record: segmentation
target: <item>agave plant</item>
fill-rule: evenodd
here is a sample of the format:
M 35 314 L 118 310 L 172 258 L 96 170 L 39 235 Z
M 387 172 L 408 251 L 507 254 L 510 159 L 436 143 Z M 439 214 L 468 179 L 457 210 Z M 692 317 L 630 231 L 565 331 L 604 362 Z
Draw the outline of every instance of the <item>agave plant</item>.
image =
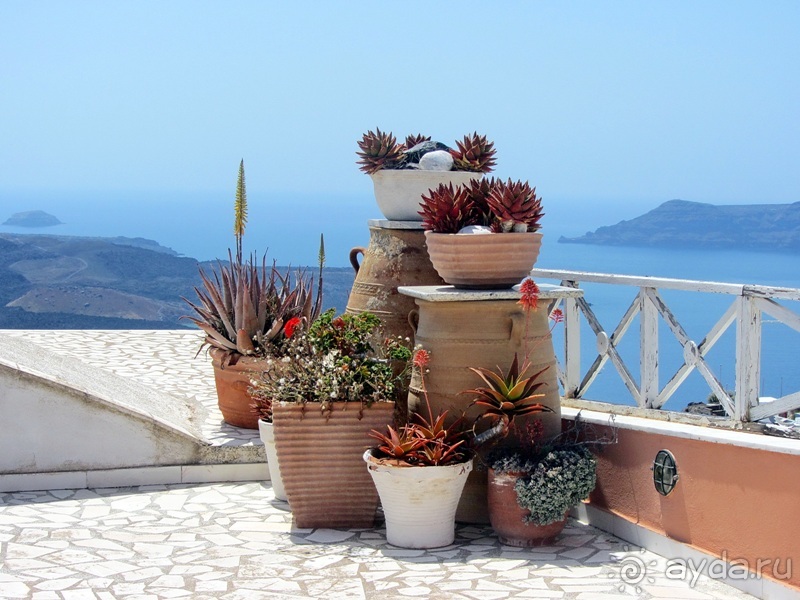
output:
M 451 150 L 454 160 L 454 165 L 457 170 L 469 171 L 486 173 L 491 172 L 496 164 L 495 157 L 496 153 L 493 142 L 489 142 L 486 137 L 475 132 L 471 135 L 465 135 L 463 141 L 456 141 L 457 150 Z
M 390 132 L 383 132 L 377 127 L 376 132 L 368 131 L 358 143 L 360 149 L 357 153 L 360 159 L 357 163 L 362 171 L 369 174 L 385 169 L 399 168 L 405 160 L 403 153 L 404 148 L 398 144 L 394 135 Z
M 247 204 L 243 160 L 239 168 L 234 209 L 234 232 L 236 244 L 236 256 L 228 250 L 228 264 L 218 261 L 217 268 L 209 275 L 201 267 L 199 272 L 203 288 L 194 287 L 199 302 L 194 303 L 183 297 L 197 316 L 184 316 L 205 332 L 206 336 L 200 350 L 207 345 L 226 352 L 224 363 L 235 362 L 238 355 L 277 355 L 287 335 L 286 328 L 291 325 L 292 329 L 299 323 L 311 323 L 319 316 L 322 306 L 322 270 L 324 262 L 324 238 L 320 238 L 318 285 L 315 298 L 312 280 L 302 271 L 281 273 L 274 264 L 269 269 L 263 256 L 260 266 L 252 254 L 245 262 L 242 255 L 242 240 L 247 220 Z
M 516 352 L 511 365 L 505 373 L 499 368 L 495 371 L 483 368 L 470 367 L 470 370 L 477 374 L 487 386 L 479 387 L 464 392 L 477 396 L 471 405 L 479 407 L 483 411 L 476 421 L 488 420 L 491 428 L 479 436 L 478 442 L 482 443 L 494 437 L 507 434 L 514 422 L 515 418 L 543 412 L 554 412 L 550 408 L 536 401 L 545 395 L 536 391 L 545 383 L 536 380 L 548 367 L 531 375 L 527 375 L 530 366 L 526 361 L 521 367 Z
M 535 231 L 539 230 L 539 222 L 543 215 L 541 198 L 537 196 L 535 187 L 531 187 L 528 182 L 517 181 L 513 183 L 510 178 L 507 182 L 497 181 L 492 187 L 487 200 L 490 209 L 500 223 L 502 231 L 513 231 L 518 232 Z
M 415 135 L 410 135 L 406 136 L 404 145 L 403 150 L 409 150 L 420 144 L 424 142 L 431 141 L 431 136 L 425 136 L 422 134 L 417 134 Z

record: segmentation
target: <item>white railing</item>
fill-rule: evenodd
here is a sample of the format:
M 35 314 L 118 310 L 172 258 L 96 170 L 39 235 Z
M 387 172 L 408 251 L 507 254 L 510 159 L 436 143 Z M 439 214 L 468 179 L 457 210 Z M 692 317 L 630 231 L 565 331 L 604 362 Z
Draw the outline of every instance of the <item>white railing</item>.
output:
M 603 367 L 610 361 L 638 406 L 645 408 L 661 408 L 694 370 L 699 372 L 721 404 L 728 416 L 737 421 L 754 421 L 800 408 L 800 392 L 791 393 L 768 403 L 759 404 L 762 315 L 767 315 L 800 333 L 800 315 L 780 304 L 776 300 L 800 301 L 800 289 L 684 280 L 542 269 L 534 269 L 531 274 L 536 279 L 554 279 L 569 287 L 579 287 L 582 282 L 638 287 L 639 291 L 619 322 L 611 332 L 601 324 L 591 307 L 591 298 L 568 298 L 563 300 L 565 349 L 563 361 L 559 361 L 559 378 L 567 398 L 582 398 Z M 691 339 L 658 292 L 667 289 L 703 293 L 725 294 L 735 296 L 732 304 L 699 343 Z M 735 388 L 733 395 L 726 390 L 707 362 L 706 355 L 730 326 L 736 323 Z M 662 388 L 659 384 L 659 316 L 663 319 L 683 349 L 683 363 Z M 623 360 L 617 347 L 638 314 L 639 318 L 639 384 Z M 597 338 L 597 356 L 586 372 L 581 373 L 581 313 Z

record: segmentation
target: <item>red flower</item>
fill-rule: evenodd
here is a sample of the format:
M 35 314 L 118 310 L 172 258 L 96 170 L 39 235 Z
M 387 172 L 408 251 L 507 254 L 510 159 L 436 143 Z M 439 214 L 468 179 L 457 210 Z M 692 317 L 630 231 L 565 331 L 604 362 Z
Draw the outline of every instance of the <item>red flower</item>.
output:
M 284 334 L 287 338 L 291 338 L 293 336 L 296 329 L 301 322 L 301 319 L 298 317 L 294 317 L 288 320 L 284 326 Z
M 564 321 L 564 315 L 562 310 L 560 309 L 554 309 L 550 315 L 550 319 L 555 323 L 560 323 Z
M 520 286 L 520 291 L 521 297 L 518 302 L 526 311 L 531 309 L 536 310 L 540 291 L 536 283 L 530 278 L 526 278 Z
M 414 366 L 420 369 L 424 369 L 429 363 L 430 359 L 430 355 L 427 350 L 422 349 L 418 349 L 414 354 L 413 358 L 413 362 Z

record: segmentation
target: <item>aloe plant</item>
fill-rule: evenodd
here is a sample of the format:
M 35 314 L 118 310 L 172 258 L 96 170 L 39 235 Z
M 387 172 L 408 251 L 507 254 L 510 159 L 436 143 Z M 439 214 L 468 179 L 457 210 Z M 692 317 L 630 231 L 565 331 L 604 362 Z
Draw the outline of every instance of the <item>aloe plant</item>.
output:
M 201 349 L 207 345 L 225 351 L 227 363 L 234 362 L 239 355 L 279 355 L 286 337 L 285 325 L 295 318 L 308 325 L 320 315 L 322 306 L 322 271 L 324 264 L 324 238 L 320 237 L 319 272 L 316 296 L 312 280 L 303 270 L 280 272 L 274 264 L 268 268 L 265 255 L 259 265 L 253 254 L 244 260 L 242 254 L 242 240 L 247 220 L 247 205 L 244 166 L 242 159 L 239 168 L 234 208 L 234 232 L 236 243 L 236 256 L 228 251 L 228 262 L 217 261 L 217 269 L 208 274 L 201 268 L 199 272 L 203 287 L 194 287 L 198 299 L 195 303 L 183 298 L 195 312 L 195 316 L 184 316 L 206 333 Z

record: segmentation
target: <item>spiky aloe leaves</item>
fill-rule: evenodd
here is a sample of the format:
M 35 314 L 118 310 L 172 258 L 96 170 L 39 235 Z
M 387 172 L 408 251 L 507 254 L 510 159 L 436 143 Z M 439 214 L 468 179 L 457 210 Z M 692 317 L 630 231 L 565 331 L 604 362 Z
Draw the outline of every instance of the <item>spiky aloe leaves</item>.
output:
M 473 216 L 473 205 L 469 194 L 463 186 L 455 186 L 451 183 L 446 184 L 442 183 L 436 189 L 430 190 L 427 195 L 423 194 L 421 198 L 421 210 L 418 214 L 422 215 L 423 228 L 438 233 L 456 233 L 462 228 L 469 223 Z
M 550 408 L 538 402 L 545 395 L 537 391 L 545 382 L 537 382 L 538 378 L 548 367 L 528 376 L 526 374 L 530 366 L 526 361 L 521 368 L 516 353 L 512 363 L 505 374 L 498 366 L 496 371 L 483 368 L 469 367 L 487 385 L 469 390 L 465 392 L 477 396 L 471 405 L 480 407 L 483 411 L 478 420 L 489 420 L 492 425 L 501 424 L 503 429 L 507 429 L 517 417 L 544 412 L 553 412 Z
M 519 181 L 513 182 L 509 178 L 507 182 L 499 181 L 493 186 L 487 199 L 488 207 L 501 224 L 502 231 L 537 231 L 539 227 L 539 222 L 544 214 L 542 206 L 541 198 L 537 196 L 535 187 L 531 187 L 528 182 Z
M 360 159 L 357 163 L 362 171 L 369 174 L 385 169 L 396 168 L 404 161 L 403 147 L 397 143 L 395 136 L 390 132 L 382 132 L 376 127 L 376 132 L 368 131 L 358 143 L 360 149 L 357 153 Z
M 476 131 L 471 135 L 465 135 L 463 141 L 456 141 L 457 150 L 450 151 L 454 159 L 455 170 L 487 173 L 492 171 L 496 164 L 495 157 L 496 152 L 493 142 L 488 141 L 486 136 L 478 135 Z

